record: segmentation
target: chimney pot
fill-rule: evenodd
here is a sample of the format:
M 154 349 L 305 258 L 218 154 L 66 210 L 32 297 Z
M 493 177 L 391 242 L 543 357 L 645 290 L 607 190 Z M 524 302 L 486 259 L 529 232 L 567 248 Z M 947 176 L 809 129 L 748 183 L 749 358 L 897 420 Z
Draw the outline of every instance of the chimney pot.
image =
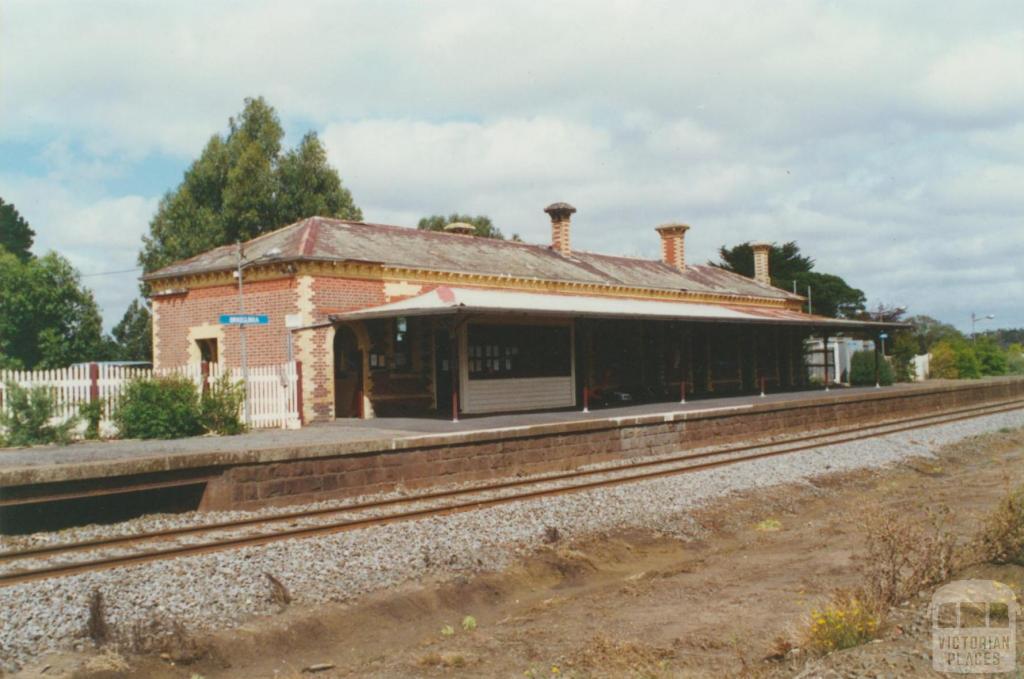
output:
M 767 285 L 771 285 L 771 281 L 769 263 L 769 257 L 772 247 L 772 243 L 762 242 L 751 243 L 751 247 L 753 251 L 754 265 L 754 280 L 763 283 Z
M 570 226 L 571 216 L 577 209 L 568 203 L 558 202 L 545 207 L 544 211 L 549 214 L 552 224 L 552 247 L 564 256 L 569 256 L 571 252 L 570 239 Z
M 444 227 L 444 232 L 458 235 L 471 236 L 475 235 L 476 229 L 473 225 L 463 222 L 453 222 Z
M 668 223 L 655 228 L 661 237 L 662 245 L 662 256 L 665 263 L 681 271 L 685 269 L 685 233 L 691 227 L 681 223 Z

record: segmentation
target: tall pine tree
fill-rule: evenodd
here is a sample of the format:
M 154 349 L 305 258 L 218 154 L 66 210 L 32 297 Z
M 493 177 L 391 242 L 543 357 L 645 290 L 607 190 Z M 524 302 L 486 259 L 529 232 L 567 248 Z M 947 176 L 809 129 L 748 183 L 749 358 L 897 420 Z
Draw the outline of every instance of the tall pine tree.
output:
M 283 129 L 275 111 L 263 98 L 247 99 L 240 116 L 230 119 L 227 135 L 213 134 L 200 156 L 186 171 L 182 183 L 162 198 L 139 256 L 139 263 L 147 273 L 218 246 L 249 239 L 303 218 L 316 215 L 361 220 L 362 214 L 334 168 L 329 165 L 324 147 L 315 133 L 309 132 L 295 149 L 282 153 Z
M 13 204 L 6 203 L 0 197 L 0 247 L 17 257 L 23 262 L 28 261 L 32 256 L 30 250 L 33 243 L 35 234 L 27 222 L 19 213 Z

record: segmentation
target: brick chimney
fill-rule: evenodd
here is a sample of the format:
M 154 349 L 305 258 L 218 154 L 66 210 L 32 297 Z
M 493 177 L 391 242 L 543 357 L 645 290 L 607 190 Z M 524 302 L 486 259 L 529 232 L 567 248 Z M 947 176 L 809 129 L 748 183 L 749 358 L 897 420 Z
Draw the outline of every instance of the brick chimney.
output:
M 458 235 L 473 236 L 476 234 L 476 229 L 473 225 L 463 222 L 453 222 L 444 227 L 444 232 Z
M 769 257 L 772 247 L 772 243 L 762 242 L 751 243 L 751 247 L 753 251 L 754 267 L 754 280 L 763 283 L 767 285 L 771 285 L 769 262 Z
M 657 227 L 657 232 L 661 235 L 662 247 L 662 258 L 665 263 L 681 271 L 685 269 L 685 233 L 690 228 L 687 224 L 671 223 Z
M 548 206 L 543 210 L 550 215 L 552 226 L 552 238 L 551 247 L 566 257 L 571 254 L 570 236 L 570 225 L 571 215 L 576 212 L 576 208 L 564 202 L 558 202 Z

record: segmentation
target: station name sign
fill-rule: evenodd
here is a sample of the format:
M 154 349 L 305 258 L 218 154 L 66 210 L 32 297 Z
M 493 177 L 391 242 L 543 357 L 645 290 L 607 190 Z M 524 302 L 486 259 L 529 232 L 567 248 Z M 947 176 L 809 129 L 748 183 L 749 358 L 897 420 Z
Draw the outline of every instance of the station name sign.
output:
M 268 315 L 244 314 L 220 315 L 220 324 L 229 325 L 263 325 L 268 324 Z

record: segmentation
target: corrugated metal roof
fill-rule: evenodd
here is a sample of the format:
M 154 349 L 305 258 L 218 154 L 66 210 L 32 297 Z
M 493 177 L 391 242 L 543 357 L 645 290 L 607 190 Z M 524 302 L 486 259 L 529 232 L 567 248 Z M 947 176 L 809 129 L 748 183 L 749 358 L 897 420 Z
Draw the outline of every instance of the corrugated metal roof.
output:
M 797 299 L 791 293 L 709 265 L 690 265 L 682 272 L 660 261 L 577 252 L 565 257 L 548 246 L 520 243 L 399 227 L 316 217 L 311 217 L 243 244 L 247 259 L 255 259 L 274 249 L 281 250 L 281 261 L 310 260 L 372 262 L 386 265 L 439 271 L 506 275 L 512 277 L 562 282 L 585 283 L 665 290 L 676 290 L 781 299 Z M 143 277 L 146 281 L 233 269 L 236 264 L 236 245 L 218 247 L 192 258 L 175 263 Z
M 342 321 L 464 313 L 519 314 L 606 318 L 642 318 L 651 319 L 783 324 L 852 329 L 875 327 L 880 328 L 891 327 L 895 324 L 837 319 L 807 314 L 789 309 L 736 305 L 727 305 L 621 298 L 441 286 L 428 292 L 399 301 L 361 310 L 331 316 L 331 320 Z

